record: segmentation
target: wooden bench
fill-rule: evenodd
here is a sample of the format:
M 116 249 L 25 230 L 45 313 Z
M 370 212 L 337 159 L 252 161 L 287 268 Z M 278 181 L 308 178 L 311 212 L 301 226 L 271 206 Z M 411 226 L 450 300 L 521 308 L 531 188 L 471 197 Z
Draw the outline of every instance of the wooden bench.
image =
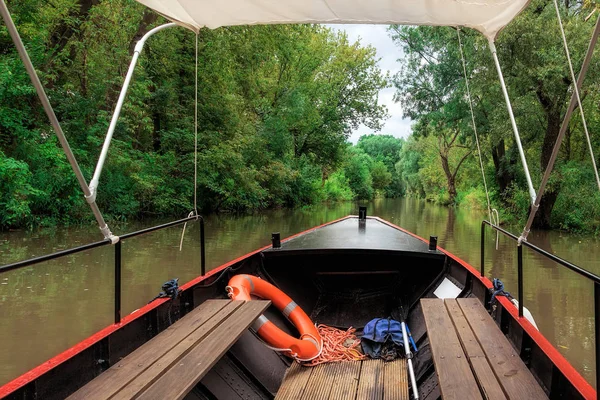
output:
M 264 311 L 269 306 L 270 301 L 254 301 L 208 300 L 182 318 L 174 324 L 113 366 L 69 397 L 69 399 L 129 399 L 133 398 L 146 399 L 181 399 L 189 392 Z
M 315 367 L 305 367 L 295 363 L 287 370 L 284 380 L 275 398 L 277 400 L 362 400 L 366 399 L 383 400 L 409 400 L 409 383 L 406 363 L 406 359 L 397 359 L 390 362 L 379 360 L 354 361 L 322 364 Z
M 546 394 L 505 336 L 500 330 L 477 298 L 462 298 L 460 299 L 420 299 L 442 397 L 444 399 L 547 399 Z

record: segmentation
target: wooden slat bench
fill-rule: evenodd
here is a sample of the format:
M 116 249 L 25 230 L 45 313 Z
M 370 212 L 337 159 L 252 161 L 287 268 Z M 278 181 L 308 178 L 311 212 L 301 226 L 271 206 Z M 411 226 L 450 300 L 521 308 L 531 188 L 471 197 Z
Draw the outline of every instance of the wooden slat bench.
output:
M 462 298 L 460 299 L 420 299 L 441 392 L 443 399 L 547 399 L 547 396 L 507 339 L 477 298 Z
M 380 360 L 370 360 L 322 364 L 315 367 L 304 367 L 294 362 L 286 373 L 284 380 L 276 396 L 275 400 L 361 400 L 365 399 L 380 400 L 409 400 L 409 384 L 406 363 L 406 359 L 397 359 L 390 362 L 384 362 Z
M 69 397 L 70 400 L 83 399 L 181 399 L 188 393 L 240 337 L 243 333 L 264 311 L 269 305 L 271 301 L 254 301 L 208 300 L 182 318 L 177 322 L 113 366 Z

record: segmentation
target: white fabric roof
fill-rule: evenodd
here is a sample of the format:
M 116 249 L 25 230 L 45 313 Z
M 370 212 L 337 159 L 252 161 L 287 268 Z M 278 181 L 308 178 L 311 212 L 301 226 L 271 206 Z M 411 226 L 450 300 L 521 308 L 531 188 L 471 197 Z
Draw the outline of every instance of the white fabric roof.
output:
M 202 27 L 215 28 L 223 26 L 242 25 L 299 23 L 390 24 L 463 26 L 477 29 L 489 38 L 494 39 L 497 33 L 515 17 L 527 4 L 530 0 L 346 0 L 136 0 L 153 9 L 170 20 L 197 32 Z

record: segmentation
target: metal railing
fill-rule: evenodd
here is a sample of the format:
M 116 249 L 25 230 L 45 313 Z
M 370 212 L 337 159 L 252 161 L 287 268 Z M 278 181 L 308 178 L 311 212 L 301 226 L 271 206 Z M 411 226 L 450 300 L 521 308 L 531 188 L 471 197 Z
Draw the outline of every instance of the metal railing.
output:
M 198 220 L 200 222 L 199 226 L 200 240 L 200 274 L 204 276 L 206 271 L 205 250 L 205 242 L 204 221 L 201 216 L 193 216 L 129 233 L 120 236 L 120 240 L 114 246 L 114 267 L 115 271 L 114 292 L 114 320 L 115 324 L 121 323 L 121 295 L 122 287 L 121 283 L 122 275 L 122 242 L 128 239 L 152 232 Z M 37 257 L 2 266 L 0 266 L 0 274 L 45 262 L 99 247 L 111 245 L 111 241 L 107 238 L 106 240 L 95 242 L 42 256 Z
M 600 384 L 600 281 L 600 276 L 594 274 L 538 247 L 526 241 L 522 241 L 520 245 L 517 245 L 518 291 L 518 313 L 519 317 L 523 317 L 524 298 L 523 291 L 524 286 L 523 279 L 523 246 L 527 247 L 537 253 L 593 282 L 594 286 L 594 301 L 595 349 L 596 385 Z M 515 235 L 495 225 L 488 221 L 484 220 L 481 225 L 481 266 L 480 272 L 482 277 L 485 276 L 485 227 L 487 225 L 497 232 L 499 232 L 518 243 L 519 238 Z

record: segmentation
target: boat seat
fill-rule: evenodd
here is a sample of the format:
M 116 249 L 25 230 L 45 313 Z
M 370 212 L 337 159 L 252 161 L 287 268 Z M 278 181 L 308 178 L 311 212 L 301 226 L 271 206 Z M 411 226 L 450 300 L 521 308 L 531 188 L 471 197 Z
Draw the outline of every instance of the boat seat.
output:
M 164 331 L 124 358 L 73 394 L 68 399 L 72 400 L 79 399 L 181 399 L 189 393 L 202 378 L 265 310 L 270 305 L 270 301 L 260 300 L 247 301 L 207 300 Z
M 461 298 L 457 299 L 420 299 L 441 393 L 443 399 L 547 399 L 545 392 L 486 310 L 477 298 Z

